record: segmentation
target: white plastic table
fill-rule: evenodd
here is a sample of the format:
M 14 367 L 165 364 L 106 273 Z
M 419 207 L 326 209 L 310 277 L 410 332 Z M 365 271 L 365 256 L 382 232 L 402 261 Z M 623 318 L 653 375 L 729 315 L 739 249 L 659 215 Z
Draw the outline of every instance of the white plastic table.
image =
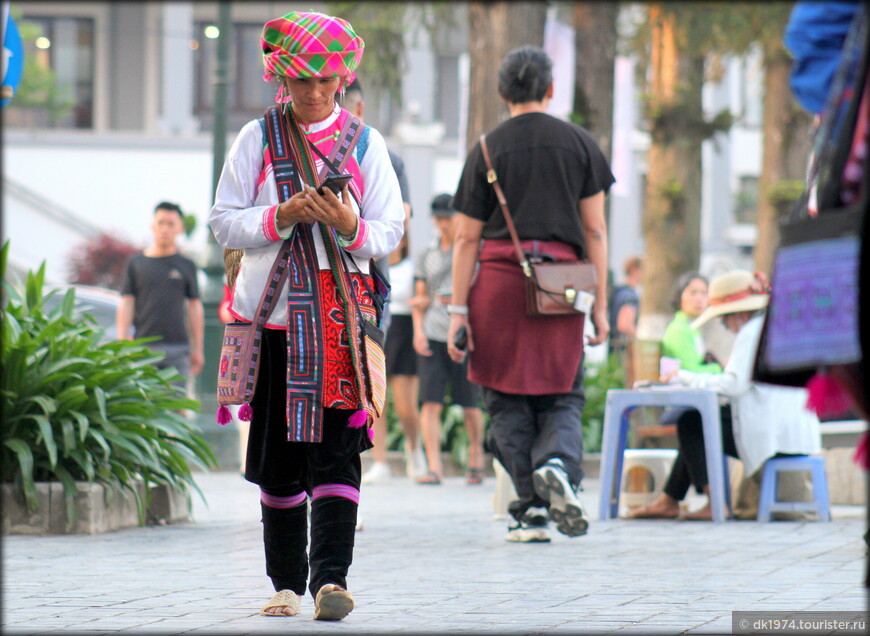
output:
M 623 453 L 626 448 L 631 413 L 635 408 L 645 406 L 672 407 L 691 407 L 697 409 L 701 416 L 704 437 L 712 516 L 713 523 L 725 521 L 727 472 L 727 459 L 724 455 L 721 436 L 721 426 L 718 396 L 715 391 L 668 385 L 637 389 L 612 389 L 607 392 L 603 430 L 600 477 L 601 485 L 599 520 L 604 521 L 618 516 L 618 507 L 621 484 Z

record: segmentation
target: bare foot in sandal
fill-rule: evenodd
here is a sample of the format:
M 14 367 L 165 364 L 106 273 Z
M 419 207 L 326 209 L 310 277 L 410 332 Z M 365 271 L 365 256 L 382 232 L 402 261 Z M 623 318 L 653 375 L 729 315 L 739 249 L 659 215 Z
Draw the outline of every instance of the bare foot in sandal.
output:
M 679 502 L 666 494 L 662 493 L 659 497 L 652 502 L 628 513 L 625 518 L 634 519 L 653 519 L 657 518 L 666 519 L 674 519 L 678 517 L 679 513 Z
M 263 607 L 260 612 L 260 615 L 269 616 L 293 616 L 299 614 L 300 596 L 289 590 L 281 590 L 274 595 Z
M 346 589 L 334 584 L 324 584 L 319 590 L 315 599 L 315 609 L 314 620 L 321 620 L 336 621 L 341 620 L 353 610 L 355 604 L 353 596 Z

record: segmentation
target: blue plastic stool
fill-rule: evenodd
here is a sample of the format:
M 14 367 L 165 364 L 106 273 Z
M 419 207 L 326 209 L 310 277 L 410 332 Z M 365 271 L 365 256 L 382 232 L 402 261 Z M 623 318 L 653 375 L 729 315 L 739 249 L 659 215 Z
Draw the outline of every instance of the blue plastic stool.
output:
M 773 512 L 786 512 L 806 510 L 813 511 L 817 514 L 820 521 L 830 521 L 830 510 L 828 489 L 824 461 L 821 456 L 788 456 L 768 459 L 765 463 L 762 474 L 757 518 L 758 522 L 767 522 L 771 520 Z M 777 480 L 778 474 L 785 471 L 799 471 L 810 472 L 812 481 L 813 493 L 813 502 L 781 502 L 776 500 Z

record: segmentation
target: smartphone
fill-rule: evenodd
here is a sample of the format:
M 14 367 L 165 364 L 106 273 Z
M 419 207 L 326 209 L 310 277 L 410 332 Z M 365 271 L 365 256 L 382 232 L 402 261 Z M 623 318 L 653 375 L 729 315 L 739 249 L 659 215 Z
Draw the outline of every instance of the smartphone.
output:
M 318 189 L 318 193 L 322 195 L 325 193 L 325 189 L 329 189 L 339 197 L 343 187 L 349 183 L 353 178 L 353 174 L 329 174 L 324 179 L 321 185 Z
M 467 328 L 463 325 L 458 329 L 454 342 L 456 348 L 462 351 L 466 350 L 468 342 L 467 332 Z

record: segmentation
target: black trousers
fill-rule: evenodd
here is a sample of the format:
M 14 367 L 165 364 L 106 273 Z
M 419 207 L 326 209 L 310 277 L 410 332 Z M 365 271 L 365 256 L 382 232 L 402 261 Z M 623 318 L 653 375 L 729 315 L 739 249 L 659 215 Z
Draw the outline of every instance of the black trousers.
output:
M 708 483 L 708 477 L 701 415 L 695 408 L 685 408 L 676 418 L 679 451 L 663 490 L 667 495 L 680 502 L 687 494 L 690 486 L 694 485 L 698 493 L 702 493 L 703 489 Z M 737 449 L 734 440 L 730 405 L 723 405 L 720 410 L 723 451 L 728 455 L 738 459 Z
M 508 394 L 486 387 L 482 389 L 485 408 L 490 415 L 488 442 L 494 456 L 510 475 L 519 499 L 509 504 L 509 513 L 519 520 L 529 507 L 548 507 L 550 503 L 535 494 L 531 474 L 550 459 L 557 458 L 562 460 L 572 485 L 579 485 L 583 477 L 582 460 L 583 450 L 582 413 L 585 402 L 583 383 L 584 370 L 582 359 L 570 392 L 562 394 L 536 395 L 524 395 Z
M 264 330 L 258 379 L 252 404 L 253 416 L 250 428 L 245 477 L 271 496 L 287 497 L 306 492 L 311 498 L 311 542 L 308 550 L 308 510 L 305 504 L 289 508 L 273 508 L 261 503 L 267 574 L 276 590 L 289 589 L 303 596 L 310 575 L 309 590 L 314 596 L 323 584 L 332 583 L 347 588 L 346 577 L 352 560 L 358 504 L 346 496 L 336 495 L 320 496 L 318 486 L 358 498 L 361 474 L 360 451 L 368 447 L 367 428 L 349 428 L 347 424 L 351 410 L 324 409 L 322 442 L 316 443 L 286 442 L 286 337 L 284 331 Z

